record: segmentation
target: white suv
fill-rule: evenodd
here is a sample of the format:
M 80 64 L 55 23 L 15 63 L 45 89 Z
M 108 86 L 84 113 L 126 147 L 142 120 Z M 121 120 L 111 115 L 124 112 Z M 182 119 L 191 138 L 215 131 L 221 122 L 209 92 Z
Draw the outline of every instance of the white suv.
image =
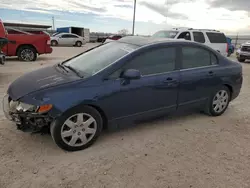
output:
M 236 55 L 239 62 L 243 62 L 248 59 L 249 61 L 250 57 L 250 42 L 245 42 L 247 43 L 242 44 L 238 50 L 236 51 Z
M 221 53 L 222 55 L 227 56 L 228 46 L 227 40 L 225 35 L 222 32 L 214 30 L 204 29 L 193 29 L 191 28 L 187 29 L 183 29 L 175 28 L 171 30 L 162 30 L 155 33 L 152 37 L 165 38 L 179 39 L 183 39 L 197 42 L 202 43 L 208 46 Z

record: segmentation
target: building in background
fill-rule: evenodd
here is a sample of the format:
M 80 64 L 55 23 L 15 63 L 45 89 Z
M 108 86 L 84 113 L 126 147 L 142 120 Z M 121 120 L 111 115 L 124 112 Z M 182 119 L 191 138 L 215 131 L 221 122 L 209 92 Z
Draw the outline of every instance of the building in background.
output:
M 90 41 L 90 30 L 88 28 L 72 27 L 60 27 L 62 28 L 57 28 L 56 31 L 58 33 L 71 33 L 84 37 L 85 41 L 88 42 Z

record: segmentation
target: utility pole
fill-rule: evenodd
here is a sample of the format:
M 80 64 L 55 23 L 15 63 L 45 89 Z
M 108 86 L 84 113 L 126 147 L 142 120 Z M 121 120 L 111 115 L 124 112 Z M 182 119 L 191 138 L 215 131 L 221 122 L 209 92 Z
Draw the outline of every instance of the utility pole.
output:
M 133 36 L 134 34 L 135 24 L 135 20 L 136 6 L 136 0 L 134 0 L 134 8 L 133 21 L 132 34 Z
M 55 26 L 54 17 L 53 15 L 52 18 L 53 30 L 55 30 Z
M 168 20 L 168 2 L 169 1 L 165 0 L 165 5 L 167 9 L 166 10 L 166 26 L 168 22 L 167 18 Z

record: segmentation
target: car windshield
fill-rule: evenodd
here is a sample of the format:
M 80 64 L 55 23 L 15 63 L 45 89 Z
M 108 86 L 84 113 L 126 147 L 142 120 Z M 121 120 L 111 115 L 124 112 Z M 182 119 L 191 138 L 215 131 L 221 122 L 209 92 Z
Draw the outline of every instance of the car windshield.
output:
M 173 38 L 177 35 L 178 31 L 160 31 L 156 32 L 156 33 L 152 35 L 152 37 L 161 38 Z
M 63 65 L 68 66 L 76 70 L 80 73 L 81 73 L 84 78 L 91 76 L 102 70 L 110 65 L 120 58 L 129 53 L 133 51 L 138 47 L 136 46 L 124 43 L 116 42 L 111 42 L 109 43 L 103 44 L 98 47 L 84 53 L 63 63 Z

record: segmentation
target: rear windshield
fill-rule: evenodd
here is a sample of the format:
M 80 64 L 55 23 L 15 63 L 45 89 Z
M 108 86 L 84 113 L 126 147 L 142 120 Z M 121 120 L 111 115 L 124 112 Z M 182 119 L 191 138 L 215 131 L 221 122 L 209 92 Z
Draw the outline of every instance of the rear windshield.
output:
M 211 43 L 227 43 L 227 41 L 226 36 L 222 33 L 214 33 L 208 32 L 206 33 Z
M 117 60 L 127 54 L 133 51 L 138 47 L 133 45 L 117 42 L 111 42 L 102 45 L 98 47 L 84 53 L 70 60 L 65 62 L 64 64 L 72 67 L 81 73 L 85 78 L 89 76 L 91 76 L 105 68 L 110 65 Z
M 176 34 L 177 36 L 178 31 L 160 31 L 156 32 L 156 33 L 152 35 L 152 37 L 161 38 L 175 38 Z

